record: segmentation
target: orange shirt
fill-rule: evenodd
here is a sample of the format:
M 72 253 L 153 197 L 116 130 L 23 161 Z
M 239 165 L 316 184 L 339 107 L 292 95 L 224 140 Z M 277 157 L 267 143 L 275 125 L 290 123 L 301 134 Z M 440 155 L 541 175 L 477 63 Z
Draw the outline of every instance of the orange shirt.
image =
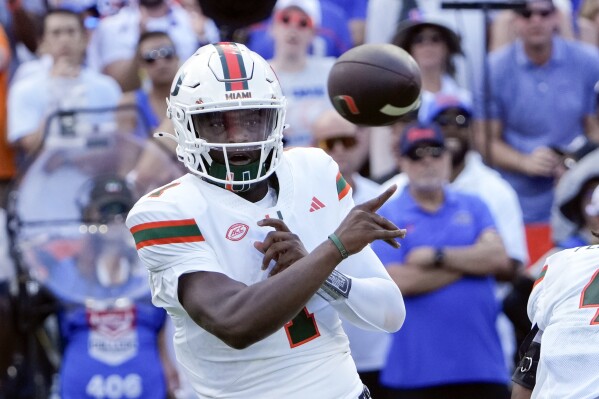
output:
M 14 152 L 7 141 L 7 108 L 8 78 L 9 72 L 8 67 L 3 70 L 0 70 L 0 180 L 6 180 L 14 177 L 16 170 L 14 158 Z M 10 57 L 10 47 L 8 39 L 2 26 L 0 26 L 0 50 Z

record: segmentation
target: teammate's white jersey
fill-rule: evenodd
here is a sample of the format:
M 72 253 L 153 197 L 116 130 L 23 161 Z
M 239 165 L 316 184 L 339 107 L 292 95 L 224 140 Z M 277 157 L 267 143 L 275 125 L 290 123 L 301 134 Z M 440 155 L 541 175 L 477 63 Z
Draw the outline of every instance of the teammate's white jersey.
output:
M 528 302 L 528 314 L 533 324 L 537 324 L 542 333 L 540 359 L 537 372 L 536 384 L 531 398 L 556 399 L 584 399 L 599 398 L 599 245 L 595 245 L 564 250 L 548 258 L 540 276 L 536 282 Z
M 174 343 L 178 360 L 186 370 L 197 393 L 203 398 L 305 398 L 356 399 L 363 389 L 349 352 L 348 340 L 342 329 L 337 310 L 318 295 L 314 296 L 294 321 L 265 339 L 242 350 L 234 349 L 200 327 L 187 314 L 177 299 L 178 277 L 186 272 L 209 271 L 222 273 L 249 286 L 267 278 L 268 271 L 261 271 L 262 254 L 252 246 L 255 241 L 262 241 L 271 228 L 258 226 L 257 222 L 265 217 L 282 218 L 290 229 L 300 237 L 308 252 L 326 240 L 353 206 L 350 187 L 339 173 L 337 165 L 321 149 L 299 149 L 287 150 L 276 173 L 280 187 L 276 205 L 265 208 L 189 174 L 142 198 L 129 213 L 127 223 L 136 240 L 139 255 L 149 269 L 154 304 L 167 310 L 175 327 Z M 364 251 L 346 259 L 337 269 L 354 277 L 373 277 L 391 280 L 376 256 L 368 246 Z M 385 305 L 366 303 L 369 307 Z

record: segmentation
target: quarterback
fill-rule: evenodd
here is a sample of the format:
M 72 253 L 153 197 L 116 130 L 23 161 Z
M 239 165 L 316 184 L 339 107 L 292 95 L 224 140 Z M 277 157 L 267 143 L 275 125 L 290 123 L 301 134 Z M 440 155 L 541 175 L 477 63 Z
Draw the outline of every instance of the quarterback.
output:
M 393 193 L 395 187 L 355 208 L 349 187 L 334 161 L 320 149 L 299 148 L 283 151 L 285 101 L 277 78 L 265 59 L 238 43 L 220 43 L 203 46 L 181 66 L 173 82 L 167 113 L 175 128 L 175 135 L 162 134 L 177 141 L 177 156 L 191 172 L 140 199 L 128 215 L 127 224 L 134 237 L 140 258 L 149 269 L 153 303 L 167 311 L 175 327 L 174 341 L 177 358 L 200 398 L 275 398 L 354 399 L 371 397 L 358 376 L 338 315 L 366 329 L 396 332 L 405 320 L 405 309 L 402 294 L 368 244 L 380 239 L 398 248 L 397 238 L 403 238 L 406 233 L 375 212 Z

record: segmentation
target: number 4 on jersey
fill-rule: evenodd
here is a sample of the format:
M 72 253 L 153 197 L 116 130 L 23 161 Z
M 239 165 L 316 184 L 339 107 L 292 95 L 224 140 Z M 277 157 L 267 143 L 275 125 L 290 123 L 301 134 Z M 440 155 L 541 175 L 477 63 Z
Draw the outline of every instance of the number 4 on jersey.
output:
M 586 308 L 593 307 L 598 308 L 590 323 L 592 325 L 599 325 L 599 268 L 593 275 L 589 282 L 584 288 L 581 294 L 580 303 L 580 308 Z
M 289 322 L 285 325 L 285 329 L 289 342 L 291 348 L 294 348 L 310 341 L 320 336 L 314 315 L 308 312 L 307 308 L 305 306 L 293 320 Z

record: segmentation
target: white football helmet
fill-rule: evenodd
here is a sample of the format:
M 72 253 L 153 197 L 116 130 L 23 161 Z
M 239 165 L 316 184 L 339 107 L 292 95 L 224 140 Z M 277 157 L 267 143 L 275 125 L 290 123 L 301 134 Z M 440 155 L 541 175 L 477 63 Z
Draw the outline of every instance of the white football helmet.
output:
M 279 165 L 283 149 L 283 128 L 285 113 L 285 99 L 276 75 L 268 63 L 260 56 L 240 43 L 224 42 L 203 46 L 181 66 L 172 84 L 167 114 L 174 124 L 176 136 L 178 157 L 192 173 L 233 191 L 247 191 L 252 184 L 268 178 Z M 251 163 L 230 161 L 236 157 L 249 152 L 255 154 L 260 151 L 259 159 Z M 233 126 L 248 133 L 242 138 L 231 138 Z

